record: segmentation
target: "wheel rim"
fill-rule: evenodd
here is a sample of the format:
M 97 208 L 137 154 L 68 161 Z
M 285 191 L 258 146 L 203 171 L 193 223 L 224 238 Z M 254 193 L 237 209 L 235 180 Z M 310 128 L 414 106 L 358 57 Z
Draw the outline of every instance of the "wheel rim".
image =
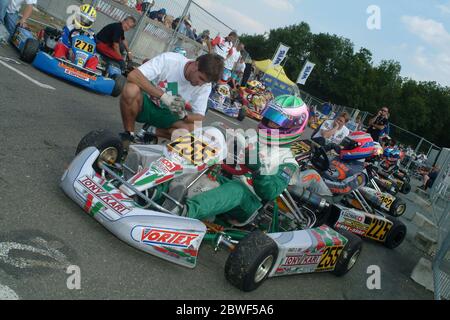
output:
M 398 216 L 402 215 L 405 211 L 406 209 L 406 205 L 402 204 L 398 206 L 396 212 Z
M 355 252 L 354 252 L 352 256 L 349 260 L 347 267 L 347 271 L 353 268 L 353 267 L 358 259 L 359 256 L 361 251 L 359 249 Z
M 117 149 L 113 147 L 110 147 L 102 151 L 99 157 L 99 163 L 101 162 L 105 162 L 111 164 L 115 163 L 118 157 L 118 151 Z
M 262 281 L 269 272 L 272 265 L 274 259 L 272 255 L 271 255 L 267 257 L 263 260 L 263 261 L 258 267 L 255 276 L 255 283 Z

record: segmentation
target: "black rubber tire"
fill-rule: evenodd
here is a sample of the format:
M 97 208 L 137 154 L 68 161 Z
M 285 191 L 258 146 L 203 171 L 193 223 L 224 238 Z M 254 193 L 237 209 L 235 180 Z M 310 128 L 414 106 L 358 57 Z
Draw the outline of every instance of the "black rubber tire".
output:
M 82 138 L 77 147 L 76 154 L 78 154 L 86 148 L 91 147 L 96 147 L 101 153 L 105 150 L 109 148 L 113 148 L 117 150 L 117 162 L 120 162 L 123 157 L 124 148 L 121 140 L 119 136 L 107 130 L 102 129 L 96 130 L 90 132 Z M 93 166 L 96 172 L 101 172 L 96 161 Z
M 254 231 L 240 241 L 233 252 L 229 256 L 225 265 L 225 277 L 232 285 L 243 291 L 248 292 L 255 290 L 266 280 L 278 257 L 278 247 L 274 240 L 269 237 L 261 231 Z M 267 259 L 271 259 L 268 257 L 272 257 L 272 262 L 265 275 L 262 279 L 256 282 L 255 279 L 256 273 L 261 264 Z
M 332 272 L 334 275 L 339 277 L 344 275 L 352 269 L 354 265 L 349 266 L 351 259 L 357 255 L 356 259 L 358 258 L 361 252 L 362 248 L 362 244 L 363 242 L 361 238 L 357 236 L 346 230 L 340 229 L 337 231 L 349 240 L 348 241 L 339 257 L 335 268 Z
M 384 246 L 390 249 L 393 249 L 399 246 L 404 240 L 406 236 L 407 230 L 406 226 L 399 220 L 398 219 L 394 217 L 386 216 L 386 218 L 392 222 L 393 222 L 393 225 L 386 238 L 386 241 L 384 242 Z
M 34 60 L 39 50 L 40 44 L 39 40 L 34 39 L 30 38 L 26 40 L 26 41 L 22 51 L 20 55 L 21 60 L 27 63 L 32 63 Z
M 115 83 L 111 96 L 116 97 L 120 96 L 127 81 L 127 77 L 126 79 L 123 75 L 117 74 L 115 75 L 113 75 L 112 78 L 115 82 Z
M 401 189 L 400 190 L 401 193 L 405 194 L 409 194 L 411 190 L 411 186 L 410 183 L 405 181 L 403 184 Z
M 398 198 L 396 198 L 392 204 L 390 208 L 389 213 L 391 216 L 398 217 L 402 216 L 406 211 L 406 204 L 402 199 Z
M 246 116 L 246 112 L 245 108 L 242 107 L 239 111 L 239 113 L 237 119 L 238 121 L 242 121 L 244 120 Z

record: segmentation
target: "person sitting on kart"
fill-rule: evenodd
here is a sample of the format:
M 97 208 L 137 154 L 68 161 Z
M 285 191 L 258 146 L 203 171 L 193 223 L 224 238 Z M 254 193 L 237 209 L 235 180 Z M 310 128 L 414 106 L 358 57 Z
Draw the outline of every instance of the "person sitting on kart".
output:
M 122 54 L 123 49 L 126 50 L 129 61 L 133 59 L 132 53 L 129 48 L 127 40 L 125 38 L 125 32 L 126 32 L 134 28 L 137 22 L 133 16 L 129 16 L 121 22 L 113 23 L 106 26 L 97 34 L 97 51 L 104 56 L 118 63 L 123 72 L 126 68 L 125 60 Z
M 72 38 L 78 34 L 82 33 L 88 36 L 92 39 L 96 39 L 93 31 L 91 28 L 95 21 L 97 16 L 97 13 L 94 7 L 88 4 L 80 5 L 80 10 L 76 14 L 74 19 L 73 24 L 67 25 L 63 28 L 63 32 L 61 36 L 60 40 L 56 45 L 54 49 L 54 54 L 53 54 L 55 58 L 71 58 L 68 56 L 72 53 L 70 49 L 72 46 Z M 99 62 L 97 56 L 94 55 L 87 61 L 85 67 L 92 70 L 96 70 Z
M 246 152 L 245 165 L 251 172 L 252 179 L 250 184 L 245 176 L 234 177 L 230 179 L 220 176 L 218 181 L 222 184 L 217 188 L 198 194 L 187 200 L 183 215 L 192 218 L 202 220 L 211 219 L 218 215 L 226 213 L 240 224 L 247 224 L 264 204 L 275 199 L 287 188 L 298 169 L 298 164 L 294 157 L 290 148 L 291 144 L 300 138 L 308 119 L 307 107 L 301 99 L 295 96 L 283 95 L 278 97 L 267 106 L 263 113 L 263 118 L 259 125 L 258 142 L 254 144 L 256 150 Z
M 365 164 L 364 163 L 365 160 L 372 157 L 376 151 L 376 147 L 370 134 L 363 132 L 353 132 L 343 140 L 339 146 L 334 145 L 329 147 L 334 147 L 339 155 L 336 157 L 330 160 L 330 166 L 328 170 L 322 172 L 321 175 L 329 189 L 331 193 L 335 195 L 340 194 L 345 194 L 360 187 L 365 185 L 367 181 L 367 177 L 364 173 Z
M 203 120 L 207 110 L 207 104 L 211 89 L 211 82 L 217 82 L 220 78 L 223 68 L 223 59 L 215 54 L 207 54 L 199 57 L 194 61 L 188 59 L 180 54 L 167 52 L 153 58 L 134 70 L 128 75 L 127 82 L 123 90 L 120 101 L 120 106 L 123 124 L 125 132 L 121 134 L 126 149 L 130 142 L 135 141 L 135 122 L 143 123 L 148 126 L 146 134 L 163 138 L 171 139 L 172 133 L 177 129 L 184 129 L 190 132 L 194 130 L 194 122 Z M 192 109 L 188 113 L 185 108 L 188 101 Z

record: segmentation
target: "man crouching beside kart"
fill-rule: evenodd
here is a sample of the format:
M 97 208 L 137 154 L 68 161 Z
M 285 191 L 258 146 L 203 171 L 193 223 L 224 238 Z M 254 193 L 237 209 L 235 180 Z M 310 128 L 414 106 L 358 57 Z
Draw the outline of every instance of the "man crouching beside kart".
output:
M 69 55 L 73 53 L 70 49 L 72 46 L 72 38 L 81 33 L 90 37 L 91 39 L 95 39 L 95 34 L 91 28 L 94 23 L 96 19 L 97 13 L 94 7 L 88 4 L 80 5 L 80 10 L 75 15 L 73 23 L 64 27 L 62 35 L 59 42 L 56 45 L 54 51 L 54 58 L 67 58 L 71 60 Z M 93 70 L 96 70 L 99 62 L 97 56 L 93 55 L 86 63 L 86 68 Z
M 155 57 L 131 72 L 128 76 L 128 81 L 123 90 L 120 102 L 121 115 L 125 132 L 121 134 L 125 150 L 131 143 L 143 137 L 135 135 L 135 121 L 146 125 L 146 136 L 170 139 L 174 130 L 183 129 L 192 132 L 194 128 L 194 122 L 203 121 L 207 108 L 207 103 L 212 87 L 210 82 L 217 82 L 221 77 L 224 63 L 223 58 L 215 54 L 208 54 L 201 56 L 194 61 L 188 59 L 181 54 L 168 52 Z M 192 108 L 189 113 L 185 108 L 187 102 Z
M 262 206 L 266 202 L 274 200 L 292 183 L 292 179 L 297 172 L 298 164 L 294 157 L 290 148 L 291 144 L 300 138 L 308 119 L 308 110 L 306 104 L 297 96 L 284 95 L 278 97 L 269 104 L 262 114 L 263 118 L 258 127 L 259 131 L 258 143 L 254 144 L 259 151 L 246 153 L 245 166 L 251 170 L 252 180 L 249 184 L 246 177 L 228 179 L 221 177 L 221 186 L 217 188 L 194 196 L 187 200 L 183 215 L 200 220 L 208 220 L 218 215 L 226 213 L 230 214 L 238 223 L 243 225 L 250 221 Z M 257 158 L 253 159 L 249 155 L 253 154 Z

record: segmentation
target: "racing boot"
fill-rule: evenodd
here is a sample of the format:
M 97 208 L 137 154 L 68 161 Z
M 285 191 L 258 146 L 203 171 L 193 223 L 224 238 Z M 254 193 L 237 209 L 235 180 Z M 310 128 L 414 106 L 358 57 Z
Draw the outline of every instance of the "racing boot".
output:
M 138 134 L 136 136 L 136 143 L 147 144 L 157 144 L 158 142 L 158 138 L 156 135 L 156 127 L 151 126 L 147 124 L 145 124 Z

